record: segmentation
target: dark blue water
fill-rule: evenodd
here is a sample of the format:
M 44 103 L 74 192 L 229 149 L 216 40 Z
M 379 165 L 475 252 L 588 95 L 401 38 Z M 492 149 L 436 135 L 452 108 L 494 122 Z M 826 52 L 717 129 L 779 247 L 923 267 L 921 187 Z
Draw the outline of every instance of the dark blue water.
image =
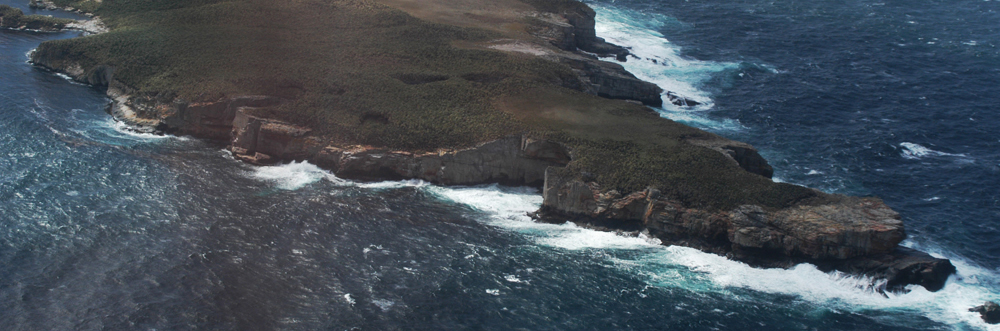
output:
M 767 48 L 718 42 L 702 44 L 706 17 L 725 13 L 667 12 L 664 7 L 618 1 L 614 10 L 634 8 L 672 24 L 658 24 L 662 31 L 689 36 L 664 50 L 690 50 L 688 67 L 678 67 L 692 95 L 714 101 L 713 107 L 688 113 L 673 112 L 728 135 L 754 141 L 774 160 L 780 178 L 840 192 L 880 194 L 905 215 L 917 237 L 911 245 L 927 245 L 959 259 L 962 276 L 935 294 L 916 287 L 909 294 L 884 297 L 861 288 L 868 280 L 825 274 L 806 264 L 791 270 L 758 270 L 692 249 L 660 246 L 651 240 L 585 230 L 569 225 L 536 224 L 523 215 L 541 204 L 538 191 L 490 186 L 441 189 L 421 182 L 351 183 L 306 163 L 254 168 L 235 161 L 220 146 L 187 138 L 134 135 L 121 130 L 103 110 L 108 101 L 100 90 L 76 84 L 25 63 L 27 52 L 45 40 L 77 36 L 0 30 L 0 321 L 6 330 L 252 329 L 333 330 L 452 329 L 527 330 L 717 330 L 722 329 L 923 330 L 984 328 L 967 306 L 998 295 L 993 266 L 960 243 L 989 235 L 963 226 L 963 240 L 932 226 L 975 224 L 971 213 L 982 218 L 996 208 L 951 205 L 950 199 L 984 199 L 983 194 L 947 195 L 949 188 L 932 192 L 906 180 L 933 174 L 944 184 L 949 169 L 971 176 L 979 170 L 977 192 L 997 192 L 990 184 L 988 154 L 969 145 L 944 146 L 945 135 L 889 124 L 872 114 L 873 126 L 899 136 L 911 129 L 922 133 L 877 143 L 882 158 L 869 156 L 856 140 L 880 141 L 888 134 L 849 125 L 854 113 L 830 114 L 806 128 L 794 120 L 819 116 L 782 114 L 768 106 L 769 115 L 740 106 L 744 103 L 794 107 L 768 85 L 786 83 L 795 67 L 752 52 Z M 959 156 L 930 153 L 910 160 L 902 156 L 903 141 Z M 965 212 L 936 223 L 917 211 L 948 212 L 943 206 Z M 923 192 L 940 200 L 907 200 L 904 192 Z M 753 23 L 753 14 L 729 13 Z M 897 122 L 916 116 L 898 112 Z M 955 129 L 977 128 L 974 120 Z M 811 134 L 816 141 L 795 141 Z M 806 169 L 824 172 L 805 176 Z
M 736 64 L 711 75 L 698 86 L 710 93 L 715 104 L 708 117 L 736 119 L 746 129 L 722 134 L 750 142 L 764 150 L 782 180 L 840 193 L 880 196 L 905 216 L 914 243 L 943 246 L 990 269 L 1000 267 L 1000 164 L 1000 30 L 1000 3 L 989 1 L 857 1 L 835 2 L 763 1 L 613 1 L 614 6 L 649 13 L 658 13 L 677 20 L 658 29 L 690 59 Z

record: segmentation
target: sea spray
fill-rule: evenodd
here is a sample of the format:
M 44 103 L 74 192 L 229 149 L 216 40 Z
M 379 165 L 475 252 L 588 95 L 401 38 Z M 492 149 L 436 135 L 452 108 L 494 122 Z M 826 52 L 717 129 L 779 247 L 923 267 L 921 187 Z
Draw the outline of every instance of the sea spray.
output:
M 980 285 L 976 278 L 991 275 L 989 271 L 959 263 L 959 271 L 940 292 L 930 292 L 919 286 L 910 286 L 907 293 L 883 292 L 884 281 L 862 276 L 849 275 L 839 272 L 824 272 L 809 264 L 800 264 L 789 269 L 757 268 L 713 254 L 682 246 L 662 246 L 658 240 L 641 235 L 625 235 L 582 228 L 571 223 L 551 224 L 534 222 L 524 214 L 540 207 L 541 199 L 535 190 L 528 188 L 510 188 L 494 185 L 470 187 L 453 187 L 425 186 L 427 190 L 445 199 L 468 205 L 487 214 L 486 223 L 523 234 L 541 245 L 557 249 L 576 250 L 630 251 L 629 258 L 621 258 L 619 254 L 608 254 L 608 259 L 618 266 L 628 271 L 645 275 L 650 286 L 676 288 L 720 294 L 730 294 L 733 287 L 768 293 L 794 296 L 801 300 L 835 310 L 861 312 L 872 310 L 902 310 L 919 311 L 922 315 L 946 324 L 985 327 L 974 313 L 969 313 L 966 308 L 993 297 L 989 289 Z
M 628 48 L 633 55 L 621 65 L 638 78 L 655 84 L 663 89 L 665 94 L 669 92 L 700 104 L 692 107 L 685 107 L 674 105 L 668 100 L 664 100 L 664 106 L 656 109 L 663 117 L 686 124 L 714 131 L 737 131 L 743 129 L 737 120 L 729 119 L 711 119 L 707 112 L 713 108 L 714 102 L 708 92 L 698 88 L 714 74 L 724 71 L 737 68 L 739 64 L 722 62 L 700 61 L 682 56 L 680 48 L 670 42 L 658 30 L 668 23 L 679 24 L 671 18 L 657 14 L 649 14 L 591 3 L 596 12 L 596 34 L 612 43 Z

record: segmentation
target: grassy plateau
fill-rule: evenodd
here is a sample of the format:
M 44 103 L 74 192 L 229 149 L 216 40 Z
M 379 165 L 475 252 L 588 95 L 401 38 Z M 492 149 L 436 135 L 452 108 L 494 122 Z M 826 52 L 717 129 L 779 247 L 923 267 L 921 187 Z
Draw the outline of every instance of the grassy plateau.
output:
M 211 101 L 230 96 L 256 94 L 280 96 L 292 101 L 258 114 L 306 126 L 332 144 L 359 144 L 418 151 L 467 147 L 512 134 L 530 133 L 565 143 L 575 149 L 570 171 L 590 173 L 603 188 L 627 193 L 652 186 L 693 207 L 728 209 L 748 202 L 778 209 L 817 196 L 813 190 L 776 182 L 744 171 L 717 152 L 683 142 L 687 138 L 712 135 L 662 118 L 640 105 L 600 98 L 562 87 L 566 81 L 577 79 L 570 67 L 528 54 L 502 52 L 480 46 L 499 39 L 532 38 L 523 31 L 532 21 L 513 14 L 528 10 L 556 12 L 582 3 L 566 0 L 431 0 L 427 1 L 317 0 L 105 0 L 101 2 L 56 0 L 56 4 L 85 10 L 100 16 L 111 31 L 94 36 L 46 42 L 38 51 L 89 68 L 104 64 L 115 68 L 115 79 L 144 94 L 167 100 Z M 508 16 L 444 15 L 453 7 L 474 8 L 509 7 Z M 431 12 L 434 3 L 445 10 Z M 501 13 L 494 8 L 482 12 Z

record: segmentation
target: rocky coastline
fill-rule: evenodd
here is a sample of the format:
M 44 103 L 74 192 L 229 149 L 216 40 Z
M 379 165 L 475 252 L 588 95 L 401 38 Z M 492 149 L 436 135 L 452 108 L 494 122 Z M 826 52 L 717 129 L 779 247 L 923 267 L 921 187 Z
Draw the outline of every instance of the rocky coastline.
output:
M 70 30 L 82 31 L 87 34 L 98 34 L 108 31 L 99 17 L 92 17 L 86 20 L 78 20 L 59 18 L 55 18 L 43 15 L 26 15 L 19 9 L 4 5 L 0 5 L 0 28 L 2 28 L 25 31 L 50 32 L 56 32 Z M 53 10 L 60 8 L 54 7 L 45 9 Z M 73 8 L 65 8 L 71 12 Z M 55 5 L 49 3 L 50 7 Z
M 207 101 L 189 101 L 170 96 L 143 94 L 115 79 L 115 67 L 104 65 L 85 65 L 66 60 L 42 46 L 30 56 L 32 64 L 69 75 L 80 82 L 105 87 L 112 101 L 108 109 L 110 115 L 142 132 L 177 134 L 226 142 L 236 159 L 258 165 L 307 160 L 342 177 L 361 180 L 418 179 L 441 185 L 471 185 L 489 183 L 535 186 L 543 189 L 543 207 L 532 216 L 545 222 L 572 222 L 609 231 L 644 232 L 668 245 L 681 245 L 719 254 L 760 267 L 790 267 L 799 263 L 812 263 L 824 270 L 835 270 L 885 281 L 874 289 L 880 291 L 903 291 L 906 285 L 915 284 L 936 292 L 956 270 L 949 261 L 898 245 L 906 236 L 900 215 L 876 198 L 860 198 L 826 194 L 816 190 L 810 198 L 780 208 L 746 204 L 727 210 L 693 207 L 678 199 L 665 196 L 656 188 L 626 192 L 602 188 L 593 174 L 571 170 L 575 161 L 573 148 L 540 135 L 526 133 L 484 142 L 470 148 L 415 151 L 331 142 L 312 128 L 259 115 L 291 101 L 284 97 L 261 95 L 244 95 Z M 489 48 L 516 53 L 526 53 L 569 66 L 576 77 L 562 80 L 561 86 L 589 94 L 653 106 L 661 106 L 664 94 L 673 96 L 668 101 L 688 103 L 651 83 L 641 81 L 615 63 L 600 60 L 597 56 L 628 60 L 628 50 L 605 42 L 594 34 L 594 11 L 579 5 L 574 10 L 536 14 L 528 33 L 556 48 L 499 40 Z M 724 155 L 726 161 L 750 173 L 770 179 L 774 170 L 752 146 L 707 133 L 683 141 Z

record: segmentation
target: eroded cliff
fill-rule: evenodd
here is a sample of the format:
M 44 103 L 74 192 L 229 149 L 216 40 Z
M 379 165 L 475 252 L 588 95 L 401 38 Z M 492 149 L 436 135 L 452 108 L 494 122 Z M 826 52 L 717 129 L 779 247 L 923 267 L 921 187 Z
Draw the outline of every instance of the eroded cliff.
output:
M 398 49 L 391 43 L 374 45 L 371 53 L 353 54 L 360 65 L 371 65 L 372 56 L 385 63 L 409 63 L 415 71 L 389 72 L 367 69 L 349 74 L 374 76 L 373 82 L 352 80 L 350 75 L 333 75 L 318 83 L 260 72 L 260 77 L 220 73 L 217 93 L 198 92 L 199 80 L 176 75 L 189 68 L 172 66 L 193 58 L 165 58 L 164 73 L 148 74 L 146 68 L 93 50 L 117 43 L 132 30 L 88 43 L 68 42 L 43 44 L 32 55 L 33 63 L 106 88 L 113 101 L 109 113 L 141 131 L 171 133 L 225 141 L 236 158 L 256 165 L 305 159 L 349 179 L 421 179 L 446 186 L 497 183 L 542 187 L 544 203 L 537 216 L 545 221 L 571 221 L 611 230 L 646 231 L 666 243 L 700 248 L 759 266 L 786 267 L 806 261 L 824 268 L 888 279 L 887 287 L 893 291 L 907 284 L 920 284 L 931 290 L 939 289 L 954 269 L 950 262 L 897 246 L 906 236 L 900 217 L 878 199 L 835 196 L 797 186 L 770 182 L 773 169 L 753 147 L 663 119 L 641 106 L 602 98 L 631 100 L 648 105 L 660 105 L 666 93 L 651 83 L 640 81 L 617 64 L 600 60 L 591 53 L 626 60 L 628 51 L 597 38 L 593 32 L 594 12 L 579 3 L 563 1 L 552 9 L 537 1 L 507 1 L 518 9 L 489 20 L 463 20 L 465 16 L 410 11 L 416 17 L 501 31 L 500 38 L 468 38 L 478 33 L 464 31 L 432 48 Z M 399 26 L 433 30 L 378 5 L 363 5 L 364 13 L 376 18 L 391 17 Z M 503 60 L 512 70 L 460 63 L 434 52 L 456 52 L 480 61 Z M 282 65 L 275 66 L 293 72 L 353 69 Z M 313 6 L 291 7 L 260 1 L 262 8 L 315 11 Z M 414 38 L 405 30 L 384 35 L 394 38 Z M 408 52 L 423 52 L 430 59 L 415 61 Z M 161 53 L 149 52 L 145 56 L 153 58 Z M 537 10 L 524 10 L 525 2 Z

